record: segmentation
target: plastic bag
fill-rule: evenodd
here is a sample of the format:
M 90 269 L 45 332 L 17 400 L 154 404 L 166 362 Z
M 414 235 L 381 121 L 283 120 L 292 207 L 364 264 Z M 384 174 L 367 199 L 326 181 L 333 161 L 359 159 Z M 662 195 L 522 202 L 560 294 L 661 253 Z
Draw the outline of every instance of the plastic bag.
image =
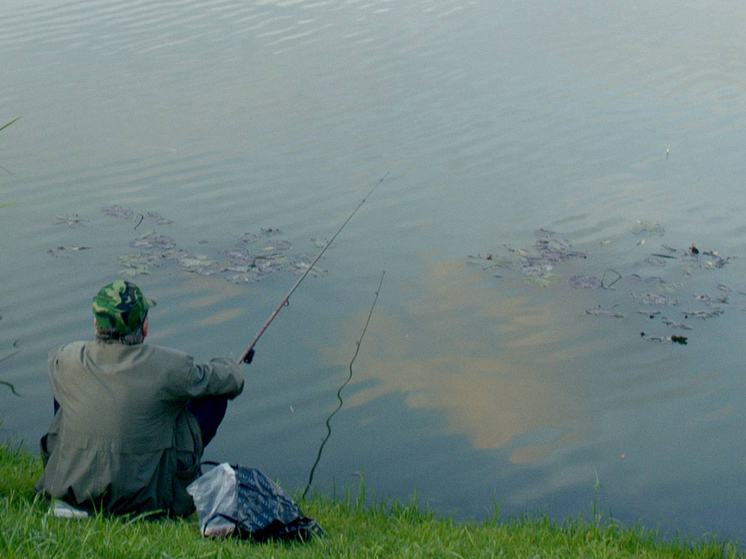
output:
M 187 491 L 192 497 L 197 510 L 201 535 L 209 537 L 225 537 L 231 534 L 235 528 L 235 523 L 220 516 L 221 513 L 230 514 L 236 514 L 236 508 L 238 488 L 235 471 L 229 464 L 223 463 L 201 476 L 187 487 Z
M 222 463 L 189 485 L 187 490 L 193 498 L 198 513 L 200 530 L 203 536 L 222 537 L 231 535 L 263 541 L 269 539 L 299 539 L 304 540 L 323 535 L 323 531 L 315 520 L 305 517 L 294 500 L 285 493 L 280 486 L 256 469 Z

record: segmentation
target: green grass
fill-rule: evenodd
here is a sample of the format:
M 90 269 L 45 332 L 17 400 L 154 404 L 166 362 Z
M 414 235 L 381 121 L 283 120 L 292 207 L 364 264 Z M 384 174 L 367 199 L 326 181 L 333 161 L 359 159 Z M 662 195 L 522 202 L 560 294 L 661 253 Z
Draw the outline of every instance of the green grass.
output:
M 558 524 L 545 517 L 502 520 L 494 518 L 482 523 L 459 523 L 422 510 L 413 498 L 411 503 L 364 504 L 364 487 L 359 487 L 356 496 L 349 491 L 344 499 L 333 501 L 317 495 L 301 503 L 305 513 L 318 520 L 327 533 L 325 538 L 302 544 L 258 543 L 236 540 L 214 541 L 199 536 L 196 519 L 151 521 L 138 519 L 96 517 L 86 520 L 66 520 L 50 516 L 44 499 L 34 495 L 33 484 L 41 472 L 41 461 L 21 449 L 0 442 L 0 555 L 3 559 L 60 558 L 244 558 L 417 558 L 647 558 L 714 558 L 741 557 L 735 543 L 711 541 L 692 543 L 684 541 L 662 541 L 652 532 L 638 527 L 626 528 L 598 516 L 592 522 L 574 519 Z

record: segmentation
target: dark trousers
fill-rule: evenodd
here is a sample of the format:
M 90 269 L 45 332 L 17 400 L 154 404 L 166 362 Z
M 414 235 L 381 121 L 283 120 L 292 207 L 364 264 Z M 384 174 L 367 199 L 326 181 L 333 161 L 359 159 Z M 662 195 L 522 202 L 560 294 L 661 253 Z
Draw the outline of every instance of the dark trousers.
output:
M 202 436 L 203 446 L 206 447 L 216 434 L 218 428 L 226 413 L 228 397 L 224 396 L 208 396 L 200 399 L 189 401 L 186 408 L 195 416 L 199 424 Z
M 187 408 L 197 419 L 201 432 L 203 444 L 206 447 L 216 434 L 217 430 L 225 415 L 227 407 L 227 396 L 208 396 L 200 399 L 187 402 Z M 54 398 L 54 413 L 56 414 L 60 406 Z

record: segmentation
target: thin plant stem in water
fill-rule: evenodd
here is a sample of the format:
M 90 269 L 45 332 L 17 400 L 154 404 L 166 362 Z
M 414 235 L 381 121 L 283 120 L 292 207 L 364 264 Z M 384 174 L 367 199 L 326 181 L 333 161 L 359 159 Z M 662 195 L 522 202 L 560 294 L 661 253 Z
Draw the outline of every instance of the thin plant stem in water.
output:
M 0 127 L 0 131 L 1 131 L 10 126 L 20 119 L 22 117 L 18 117 L 3 125 Z
M 300 499 L 304 499 L 312 484 L 315 471 L 320 461 L 325 446 L 331 435 L 331 420 L 340 410 L 343 406 L 343 400 L 341 394 L 343 390 L 351 380 L 353 375 L 353 365 L 360 351 L 361 344 L 369 326 L 373 312 L 375 308 L 384 279 L 385 271 L 383 271 L 379 283 L 378 288 L 375 293 L 375 297 L 366 320 L 361 336 L 356 342 L 356 349 L 348 367 L 349 373 L 347 378 L 337 391 L 337 397 L 339 401 L 337 408 L 328 416 L 325 423 L 327 431 L 325 438 L 322 441 L 318 451 L 317 456 L 309 474 L 309 479 Z
M 610 268 L 606 270 L 605 270 L 603 275 L 602 278 L 602 288 L 605 289 L 609 289 L 623 277 L 620 273 L 615 270 Z M 607 272 L 612 272 L 617 275 L 616 279 L 609 284 L 607 285 L 605 282 Z
M 16 390 L 14 385 L 8 381 L 0 380 L 0 384 L 8 387 L 14 395 L 21 397 L 21 395 Z M 11 358 L 17 354 L 22 350 L 17 348 L 17 350 L 1 358 L 0 359 L 0 363 L 5 361 Z M 20 348 L 19 341 L 18 339 L 13 343 L 13 347 Z

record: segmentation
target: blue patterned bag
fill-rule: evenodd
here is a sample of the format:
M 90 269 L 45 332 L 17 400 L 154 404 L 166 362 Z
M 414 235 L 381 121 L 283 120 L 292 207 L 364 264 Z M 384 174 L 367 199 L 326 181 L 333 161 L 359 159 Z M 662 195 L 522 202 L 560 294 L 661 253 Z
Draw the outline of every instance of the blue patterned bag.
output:
M 323 531 L 315 520 L 305 517 L 294 500 L 286 494 L 281 487 L 257 469 L 224 463 L 202 462 L 216 467 L 192 483 L 187 490 L 193 496 L 199 519 L 200 529 L 203 535 L 214 537 L 232 536 L 262 541 L 273 539 L 282 540 L 308 540 L 315 536 L 323 536 Z

